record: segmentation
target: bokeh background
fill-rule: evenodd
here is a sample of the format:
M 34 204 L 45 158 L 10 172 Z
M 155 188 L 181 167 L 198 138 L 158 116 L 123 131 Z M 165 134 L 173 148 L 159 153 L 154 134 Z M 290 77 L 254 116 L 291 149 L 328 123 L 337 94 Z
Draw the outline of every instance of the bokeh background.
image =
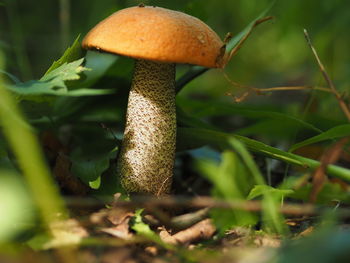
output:
M 242 85 L 260 88 L 291 85 L 303 85 L 322 86 L 324 83 L 317 66 L 303 35 L 304 27 L 308 30 L 315 46 L 329 73 L 335 82 L 338 89 L 345 92 L 349 86 L 350 62 L 349 42 L 350 36 L 348 27 L 350 23 L 349 2 L 342 0 L 297 0 L 293 1 L 277 1 L 269 13 L 274 16 L 274 20 L 258 27 L 242 49 L 225 70 L 229 78 Z M 40 78 L 53 61 L 59 57 L 78 35 L 82 37 L 99 21 L 119 9 L 139 4 L 141 1 L 113 0 L 1 0 L 0 5 L 0 48 L 5 55 L 6 71 L 18 76 L 22 81 Z M 272 0 L 183 0 L 165 1 L 142 1 L 148 5 L 156 5 L 185 12 L 201 19 L 207 23 L 223 38 L 227 32 L 238 33 L 261 12 L 269 6 Z M 191 83 L 182 93 L 181 96 L 199 95 L 227 99 L 227 92 L 232 93 L 236 89 L 224 77 L 221 71 L 213 70 Z M 252 96 L 243 102 L 275 105 L 288 104 L 294 112 L 303 107 L 305 102 L 305 93 L 299 92 L 276 92 L 269 96 Z M 340 114 L 334 106 L 334 100 L 329 94 L 317 93 L 323 103 L 318 103 L 317 110 L 324 118 L 331 114 Z

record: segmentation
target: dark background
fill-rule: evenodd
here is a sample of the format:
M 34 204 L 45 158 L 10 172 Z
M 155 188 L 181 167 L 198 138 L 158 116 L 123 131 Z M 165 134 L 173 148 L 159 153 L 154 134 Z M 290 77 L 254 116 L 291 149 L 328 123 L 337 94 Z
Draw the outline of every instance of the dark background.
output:
M 350 61 L 349 43 L 350 5 L 348 1 L 336 0 L 296 0 L 294 1 L 277 1 L 270 13 L 275 17 L 273 21 L 259 27 L 226 69 L 226 73 L 235 81 L 243 85 L 250 85 L 260 87 L 291 85 L 322 85 L 323 83 L 312 55 L 304 39 L 302 30 L 306 28 L 312 37 L 313 42 L 329 73 L 334 79 L 339 90 L 345 91 L 349 85 Z M 6 63 L 6 70 L 24 80 L 39 78 L 51 64 L 53 60 L 57 59 L 79 34 L 83 37 L 97 22 L 121 8 L 137 5 L 141 1 L 109 0 L 2 0 L 0 8 L 0 48 L 5 53 Z M 261 12 L 268 6 L 271 1 L 263 0 L 219 0 L 186 0 L 171 1 L 142 1 L 148 5 L 155 5 L 185 12 L 200 18 L 207 23 L 223 38 L 227 32 L 237 33 L 241 30 Z M 187 88 L 184 93 L 204 91 L 213 96 L 221 96 L 232 88 L 219 71 L 213 71 L 200 78 L 195 84 Z M 327 99 L 322 107 L 327 114 Z M 285 103 L 283 94 L 281 102 Z

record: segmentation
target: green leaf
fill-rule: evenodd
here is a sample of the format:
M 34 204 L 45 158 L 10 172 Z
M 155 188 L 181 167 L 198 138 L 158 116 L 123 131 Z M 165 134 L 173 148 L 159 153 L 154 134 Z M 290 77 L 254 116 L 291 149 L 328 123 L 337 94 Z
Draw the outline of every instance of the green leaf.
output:
M 14 164 L 11 160 L 9 156 L 10 155 L 7 148 L 8 147 L 5 142 L 5 139 L 1 133 L 0 136 L 0 169 L 3 169 L 7 171 L 16 171 L 16 168 Z
M 259 135 L 259 137 L 263 137 L 262 136 L 274 139 L 274 140 L 283 139 L 294 137 L 297 129 L 299 125 L 295 125 L 295 123 L 290 121 L 285 122 L 282 126 L 280 120 L 274 119 L 263 119 L 265 120 L 255 122 L 251 124 L 235 130 L 236 134 L 247 136 Z
M 24 186 L 24 185 L 19 176 L 10 172 L 6 170 L 0 170 L 0 209 L 1 213 L 0 220 L 0 243 L 10 241 L 15 235 L 28 228 L 34 223 L 34 208 L 32 202 L 28 193 Z
M 235 152 L 231 151 L 224 151 L 221 156 L 222 161 L 218 164 L 209 159 L 201 159 L 197 160 L 196 165 L 197 169 L 213 184 L 212 194 L 216 197 L 225 200 L 245 200 L 246 196 L 253 184 L 251 177 L 239 158 Z M 257 217 L 252 213 L 245 211 L 234 210 L 230 211 L 224 211 L 221 209 L 216 209 L 211 214 L 214 222 L 222 234 L 227 230 L 235 226 L 243 226 L 241 225 L 249 226 L 257 224 Z
M 278 199 L 281 199 L 294 193 L 294 190 L 288 189 L 278 189 L 265 184 L 266 185 L 256 185 L 250 192 L 247 199 L 250 200 L 251 200 L 257 197 L 262 196 L 268 192 L 269 192 L 275 197 Z
M 176 110 L 176 114 L 177 120 L 180 125 L 183 125 L 189 127 L 197 127 L 204 128 L 213 129 L 215 128 L 211 125 L 207 123 L 206 123 L 198 118 L 192 116 L 185 112 L 181 107 L 177 105 Z
M 18 165 L 26 179 L 34 200 L 38 206 L 41 218 L 47 227 L 55 219 L 57 219 L 57 215 L 61 215 L 65 217 L 66 213 L 63 201 L 60 196 L 46 163 L 42 149 L 31 127 L 30 127 L 22 116 L 21 112 L 18 107 L 18 104 L 8 91 L 4 86 L 0 77 L 0 121 L 1 131 L 9 144 L 12 152 L 16 158 Z M 1 66 L 1 59 L 0 61 L 0 68 Z
M 53 70 L 49 73 L 45 75 L 39 80 L 34 80 L 19 84 L 10 86 L 8 88 L 15 93 L 22 96 L 49 95 L 64 94 L 68 92 L 65 81 L 72 80 L 76 80 L 80 78 L 79 74 L 85 70 L 81 65 L 84 59 L 80 59 L 70 63 L 65 63 L 61 66 Z
M 350 124 L 343 124 L 345 125 L 340 125 L 330 129 L 316 136 L 310 138 L 301 142 L 295 144 L 290 148 L 290 152 L 292 152 L 297 149 L 301 147 L 322 141 L 349 136 L 350 136 Z
M 269 157 L 275 159 L 281 160 L 281 161 L 313 170 L 317 168 L 320 164 L 320 162 L 291 153 L 283 151 L 260 142 L 243 136 L 199 128 L 178 128 L 177 147 L 177 151 L 181 151 L 189 149 L 199 148 L 205 145 L 210 145 L 217 148 L 223 149 L 227 149 L 231 146 L 227 143 L 230 138 L 235 138 L 244 143 L 248 149 L 255 152 Z M 334 165 L 329 165 L 327 168 L 327 172 L 332 175 L 350 182 L 350 170 Z
M 87 88 L 92 86 L 97 81 L 106 74 L 107 70 L 114 64 L 118 61 L 118 67 L 120 63 L 120 57 L 116 55 L 107 53 L 101 53 L 94 51 L 87 51 L 85 58 L 85 67 L 91 69 L 83 74 L 87 77 L 81 82 L 83 83 L 79 83 L 79 87 L 82 88 Z
M 53 62 L 53 63 L 44 75 L 44 76 L 48 74 L 52 71 L 58 68 L 66 63 L 70 63 L 71 62 L 79 59 L 82 55 L 82 49 L 79 41 L 80 35 L 78 35 L 71 47 L 67 48 L 64 53 L 59 60 Z
M 335 201 L 336 201 L 348 204 L 350 203 L 350 196 L 347 190 L 342 188 L 340 184 L 330 181 L 326 181 L 322 187 L 321 191 L 318 193 L 316 202 L 319 204 L 325 204 L 327 205 Z M 279 187 L 285 189 L 291 189 L 291 188 L 295 189 L 292 193 L 287 196 L 297 200 L 309 201 L 312 188 L 312 184 L 310 183 L 305 184 L 305 176 L 288 176 Z
M 255 19 L 251 22 L 239 33 L 229 41 L 226 48 L 226 52 L 229 52 L 233 50 L 233 49 L 245 35 L 254 28 L 255 24 L 255 20 L 256 21 L 262 18 L 269 12 L 273 5 L 274 5 L 275 1 L 272 1 L 270 5 Z M 188 72 L 187 72 L 176 81 L 176 91 L 177 93 L 188 83 L 195 78 L 206 72 L 209 69 L 204 67 L 198 66 L 192 66 L 189 70 Z
M 41 101 L 46 99 L 42 95 L 67 96 L 77 96 L 96 95 L 100 95 L 109 94 L 114 92 L 114 90 L 104 90 L 82 89 L 68 90 L 66 82 L 80 79 L 82 72 L 88 69 L 82 66 L 81 65 L 84 59 L 83 58 L 70 63 L 65 63 L 61 66 L 51 71 L 47 74 L 43 76 L 40 80 L 32 80 L 24 83 L 20 83 L 16 85 L 7 86 L 7 88 L 19 96 L 19 98 L 33 100 L 37 100 Z
M 54 83 L 55 87 L 60 87 L 64 88 L 65 86 L 64 81 L 72 80 L 76 80 L 80 78 L 80 73 L 88 69 L 80 65 L 84 62 L 84 58 L 82 58 L 72 62 L 66 62 L 64 63 L 59 67 L 51 71 L 43 76 L 43 77 L 39 80 L 45 82 L 52 81 L 50 82 L 55 81 Z
M 200 169 L 207 178 L 213 183 L 216 188 L 216 191 L 219 196 L 229 200 L 239 198 L 237 199 L 241 199 L 245 197 L 247 192 L 252 186 L 252 182 L 249 183 L 247 180 L 241 180 L 244 178 L 249 178 L 247 175 L 247 171 L 241 165 L 240 160 L 236 154 L 236 153 L 227 150 L 222 153 L 221 157 L 222 161 L 218 166 L 215 162 L 209 160 L 205 160 L 199 161 L 199 165 Z
M 262 204 L 263 208 L 262 212 L 263 218 L 263 222 L 266 229 L 278 233 L 285 233 L 288 231 L 284 224 L 284 220 L 283 215 L 279 213 L 278 208 L 279 203 L 275 200 L 270 192 L 264 192 L 263 197 Z M 251 175 L 256 183 L 261 185 L 265 185 L 265 180 L 258 168 L 252 157 L 245 147 L 241 142 L 234 138 L 230 138 L 228 142 L 231 147 L 237 151 L 246 165 Z
M 148 225 L 142 221 L 142 215 L 143 209 L 137 209 L 131 223 L 131 229 L 133 229 L 137 234 L 142 236 L 164 247 L 168 249 L 172 249 L 174 247 L 170 245 L 165 243 L 164 243 L 158 235 L 150 229 L 149 225 Z
M 107 133 L 102 129 L 98 127 L 92 127 L 88 125 L 81 125 L 72 130 L 76 137 L 75 143 L 76 145 L 74 149 L 69 156 L 72 163 L 71 170 L 74 176 L 78 177 L 87 184 L 96 180 L 110 167 L 110 160 L 116 158 L 117 151 L 118 149 L 116 140 L 108 137 L 110 133 Z
M 238 156 L 233 151 L 225 151 L 222 155 L 222 160 L 219 166 L 212 161 L 208 160 L 200 161 L 197 166 L 208 179 L 213 183 L 214 187 L 213 192 L 214 196 L 222 198 L 226 200 L 244 200 L 248 194 L 248 191 L 252 188 L 254 183 L 264 185 L 265 181 L 258 168 L 249 153 L 246 149 L 243 144 L 233 137 L 228 137 L 226 142 L 228 147 L 237 152 Z M 264 192 L 263 195 L 263 208 L 264 225 L 269 229 L 282 234 L 285 230 L 283 223 L 283 217 L 278 211 L 279 202 L 274 198 L 270 192 Z M 245 211 L 233 211 L 226 213 L 219 209 L 212 214 L 214 221 L 222 231 L 224 231 L 235 225 L 251 225 L 257 222 L 253 214 Z
M 70 157 L 72 164 L 71 170 L 74 175 L 78 177 L 87 184 L 96 180 L 100 177 L 102 173 L 108 169 L 110 160 L 113 157 L 115 157 L 115 153 L 112 152 L 110 155 L 95 157 L 87 156 L 82 152 L 80 148 L 76 148 L 71 154 Z
M 20 81 L 17 77 L 10 73 L 0 69 L 0 73 L 5 75 L 12 80 L 15 84 L 20 83 Z
M 292 124 L 296 128 L 303 128 L 311 130 L 320 134 L 323 131 L 316 127 L 302 120 L 285 113 L 271 111 L 257 110 L 244 108 L 235 106 L 230 104 L 230 105 L 215 102 L 210 104 L 206 103 L 201 103 L 204 105 L 200 106 L 200 102 L 195 106 L 201 109 L 196 111 L 193 115 L 199 118 L 201 117 L 229 115 L 233 114 L 255 119 L 271 119 L 285 123 Z M 275 127 L 271 126 L 271 130 Z

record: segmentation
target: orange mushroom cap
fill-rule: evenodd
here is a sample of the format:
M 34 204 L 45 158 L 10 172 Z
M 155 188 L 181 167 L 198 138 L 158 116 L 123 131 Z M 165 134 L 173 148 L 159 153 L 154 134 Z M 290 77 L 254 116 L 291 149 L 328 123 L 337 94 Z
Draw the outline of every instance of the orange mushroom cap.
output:
M 222 50 L 224 45 L 222 41 L 214 31 L 202 21 L 192 16 L 179 12 L 158 7 L 142 6 L 123 9 L 113 14 L 102 21 L 93 28 L 85 37 L 82 44 L 85 49 L 94 49 L 140 59 L 172 63 L 185 63 L 199 65 L 207 67 L 220 67 L 219 62 L 222 58 L 223 54 Z

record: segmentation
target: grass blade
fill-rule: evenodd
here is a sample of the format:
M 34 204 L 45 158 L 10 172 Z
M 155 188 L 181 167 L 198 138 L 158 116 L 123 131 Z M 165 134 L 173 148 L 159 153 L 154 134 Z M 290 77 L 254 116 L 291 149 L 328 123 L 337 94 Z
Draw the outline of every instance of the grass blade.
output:
M 284 220 L 283 216 L 279 211 L 279 204 L 278 200 L 275 200 L 270 191 L 265 191 L 263 195 L 263 199 L 262 204 L 264 208 L 262 211 L 263 212 L 264 224 L 267 229 L 277 233 L 285 233 L 287 230 L 284 224 Z M 250 172 L 254 179 L 257 185 L 266 185 L 264 178 L 260 172 L 253 159 L 251 155 L 240 141 L 235 138 L 230 138 L 228 141 L 229 145 L 237 151 L 245 163 L 247 168 Z
M 206 145 L 210 145 L 216 148 L 225 149 L 229 148 L 228 139 L 235 138 L 244 143 L 248 149 L 259 154 L 262 154 L 270 158 L 276 159 L 291 164 L 301 166 L 308 169 L 314 170 L 320 166 L 320 162 L 312 159 L 307 158 L 288 152 L 283 151 L 279 149 L 270 146 L 258 141 L 242 136 L 200 128 L 178 128 L 178 138 L 177 149 L 178 151 L 196 148 Z M 350 181 L 350 170 L 336 165 L 329 165 L 326 170 L 329 174 L 347 181 Z
M 321 133 L 324 132 L 313 125 L 302 120 L 284 113 L 277 112 L 271 111 L 266 111 L 250 109 L 232 106 L 233 105 L 224 105 L 221 103 L 214 103 L 210 104 L 206 103 L 199 107 L 202 109 L 193 114 L 193 115 L 197 117 L 219 116 L 233 114 L 237 114 L 244 117 L 260 119 L 260 120 L 264 118 L 269 119 L 273 119 L 278 120 L 284 123 L 287 121 L 293 123 L 297 127 L 308 129 L 313 131 L 317 133 Z
M 50 172 L 44 160 L 45 159 L 38 141 L 33 130 L 25 121 L 14 99 L 4 86 L 1 77 L 0 79 L 0 122 L 2 130 L 10 145 L 18 161 L 19 166 L 25 176 L 34 199 L 40 211 L 41 217 L 46 226 L 47 226 L 53 221 L 57 219 L 57 215 L 64 215 L 66 214 L 62 200 L 59 195 L 58 191 L 50 175 Z
M 340 125 L 330 129 L 318 135 L 305 140 L 301 142 L 295 144 L 290 148 L 290 152 L 292 152 L 297 149 L 305 146 L 308 145 L 322 141 L 349 136 L 350 136 L 350 124 L 346 124 L 344 125 Z

